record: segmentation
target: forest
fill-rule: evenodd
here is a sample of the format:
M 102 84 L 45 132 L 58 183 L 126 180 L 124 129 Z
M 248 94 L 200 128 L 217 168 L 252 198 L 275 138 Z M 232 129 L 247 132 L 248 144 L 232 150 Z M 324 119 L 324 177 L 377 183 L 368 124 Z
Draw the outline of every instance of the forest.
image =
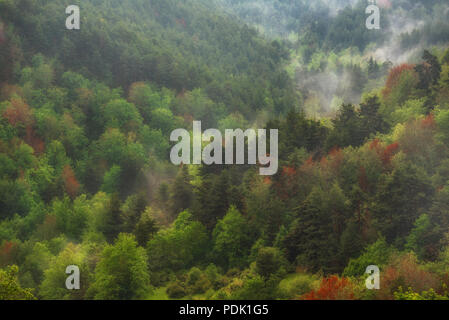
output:
M 77 1 L 23 0 L 0 0 L 0 300 L 449 300 L 449 4 L 444 0 L 380 0 L 382 29 L 369 31 L 365 26 L 367 1 L 337 0 L 85 0 L 81 2 L 81 30 L 67 30 L 65 8 Z M 204 128 L 279 130 L 279 169 L 274 176 L 259 175 L 260 165 L 172 165 L 170 133 L 180 127 L 192 132 L 193 121 L 201 121 Z M 365 269 L 372 264 L 380 268 L 380 289 L 367 289 Z M 67 266 L 80 267 L 80 290 L 66 289 Z

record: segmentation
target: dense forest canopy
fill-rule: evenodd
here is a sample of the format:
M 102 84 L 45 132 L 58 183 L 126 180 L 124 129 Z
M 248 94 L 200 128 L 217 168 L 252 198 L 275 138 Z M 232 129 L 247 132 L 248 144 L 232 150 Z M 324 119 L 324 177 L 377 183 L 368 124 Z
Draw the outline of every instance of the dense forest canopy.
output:
M 449 299 L 449 67 L 449 7 L 446 1 L 379 0 L 382 29 L 370 30 L 365 27 L 367 1 L 239 0 L 84 0 L 81 4 L 81 30 L 67 30 L 65 9 L 73 1 L 25 0 L 0 0 L 0 299 L 399 299 Z M 170 161 L 170 133 L 177 128 L 192 130 L 192 121 L 201 120 L 205 128 L 231 129 L 262 128 L 279 130 L 279 171 L 272 177 L 261 176 L 256 165 L 173 165 Z M 381 269 L 382 285 L 378 291 L 365 288 L 365 269 L 372 264 Z M 81 290 L 66 290 L 66 266 L 78 265 L 81 277 Z

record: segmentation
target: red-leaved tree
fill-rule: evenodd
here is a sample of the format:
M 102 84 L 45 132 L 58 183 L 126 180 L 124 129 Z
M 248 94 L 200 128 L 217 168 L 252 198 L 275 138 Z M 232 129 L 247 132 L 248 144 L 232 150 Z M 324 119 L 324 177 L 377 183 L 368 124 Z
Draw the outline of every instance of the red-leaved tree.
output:
M 70 165 L 66 165 L 63 170 L 62 175 L 63 180 L 66 192 L 72 199 L 77 196 L 80 186 L 80 185 L 76 178 L 76 177 Z
M 313 290 L 306 294 L 300 297 L 300 299 L 307 300 L 355 300 L 354 290 L 354 286 L 348 278 L 340 278 L 334 275 L 329 277 L 323 278 L 320 286 L 317 290 Z
M 384 97 L 388 98 L 391 93 L 395 87 L 399 84 L 401 78 L 405 71 L 406 72 L 414 72 L 414 67 L 416 67 L 412 64 L 402 64 L 400 65 L 395 67 L 391 69 L 389 75 L 387 79 L 385 88 L 382 93 Z

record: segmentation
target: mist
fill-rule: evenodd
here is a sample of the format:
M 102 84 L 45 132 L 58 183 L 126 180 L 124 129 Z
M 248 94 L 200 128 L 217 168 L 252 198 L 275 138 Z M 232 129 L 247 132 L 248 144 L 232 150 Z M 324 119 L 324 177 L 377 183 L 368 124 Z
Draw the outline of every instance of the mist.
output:
M 341 53 L 332 49 L 322 49 L 326 60 L 332 51 L 339 56 L 344 55 L 343 66 L 337 69 L 327 65 L 311 71 L 307 61 L 295 61 L 295 59 L 304 60 L 300 57 L 294 56 L 291 63 L 296 64 L 294 75 L 297 84 L 297 88 L 302 94 L 306 111 L 311 116 L 318 117 L 334 113 L 339 102 L 359 104 L 364 87 L 357 88 L 358 82 L 349 68 L 354 64 L 366 69 L 368 61 L 372 58 L 380 65 L 386 63 L 391 66 L 409 62 L 418 62 L 422 52 L 429 44 L 423 37 L 414 39 L 416 33 L 437 20 L 446 23 L 449 10 L 449 6 L 442 1 L 437 12 L 431 12 L 426 3 L 404 0 L 377 0 L 376 4 L 380 9 L 381 29 L 369 31 L 380 33 L 380 39 L 370 43 L 362 52 L 352 51 Z M 287 41 L 295 52 L 303 44 L 301 38 L 302 30 L 305 32 L 318 21 L 328 29 L 332 29 L 332 21 L 337 18 L 342 10 L 349 7 L 360 12 L 365 15 L 364 9 L 371 3 L 367 0 L 319 0 L 315 1 L 299 0 L 288 1 L 258 0 L 239 1 L 235 0 L 216 0 L 226 11 L 239 17 L 267 37 Z M 367 85 L 371 89 L 381 86 L 384 81 L 370 81 Z M 403 42 L 404 35 L 409 35 L 413 43 L 404 49 Z

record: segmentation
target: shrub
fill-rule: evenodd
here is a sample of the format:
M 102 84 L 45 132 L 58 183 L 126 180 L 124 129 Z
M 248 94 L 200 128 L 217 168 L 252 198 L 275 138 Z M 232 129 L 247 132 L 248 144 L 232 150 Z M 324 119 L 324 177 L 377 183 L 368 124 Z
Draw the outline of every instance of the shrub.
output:
M 281 281 L 279 285 L 279 291 L 281 299 L 292 299 L 298 296 L 300 296 L 309 292 L 313 289 L 315 284 L 318 280 L 316 276 L 312 275 L 304 274 L 294 274 Z
M 317 290 L 313 290 L 306 294 L 300 297 L 300 299 L 307 300 L 355 300 L 354 287 L 351 281 L 347 278 L 340 278 L 337 276 L 331 276 L 326 278 L 323 278 L 320 286 Z
M 186 291 L 178 282 L 174 282 L 168 286 L 166 292 L 169 298 L 175 299 L 179 299 L 185 296 L 186 296 Z

